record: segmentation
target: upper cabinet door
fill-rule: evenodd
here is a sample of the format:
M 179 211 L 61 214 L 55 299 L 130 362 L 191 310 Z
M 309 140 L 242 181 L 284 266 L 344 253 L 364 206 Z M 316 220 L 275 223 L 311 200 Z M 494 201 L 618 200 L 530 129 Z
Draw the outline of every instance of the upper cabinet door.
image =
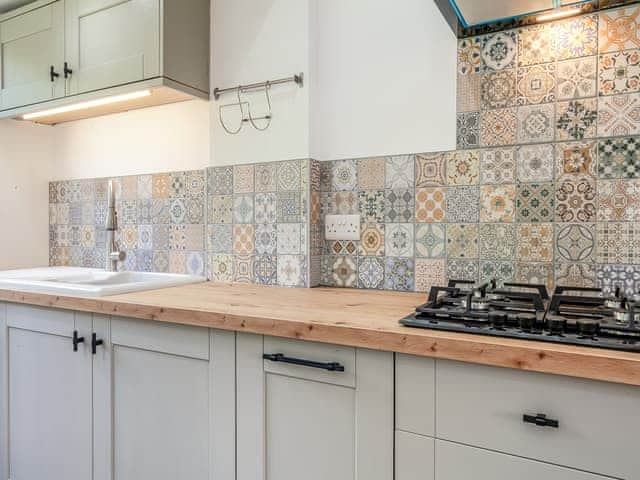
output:
M 160 60 L 160 0 L 66 0 L 66 57 L 69 67 L 72 71 L 67 81 L 67 96 L 125 84 L 159 76 L 161 71 Z
M 59 1 L 9 19 L 0 23 L 0 109 L 5 110 L 19 106 L 27 105 L 49 100 L 64 96 L 64 81 L 62 71 L 64 60 L 64 1 Z M 51 75 L 52 70 L 61 76 Z

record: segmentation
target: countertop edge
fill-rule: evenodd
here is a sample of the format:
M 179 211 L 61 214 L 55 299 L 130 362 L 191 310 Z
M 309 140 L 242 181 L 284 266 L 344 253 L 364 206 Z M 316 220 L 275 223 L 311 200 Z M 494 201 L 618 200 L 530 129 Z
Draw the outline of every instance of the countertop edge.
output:
M 216 311 L 193 308 L 160 307 L 155 305 L 111 299 L 64 296 L 0 289 L 0 302 L 16 303 L 44 307 L 148 320 L 296 339 L 393 352 L 543 373 L 640 386 L 640 355 L 634 353 L 567 345 L 418 329 L 371 328 L 341 323 L 297 321 L 244 314 L 232 314 Z

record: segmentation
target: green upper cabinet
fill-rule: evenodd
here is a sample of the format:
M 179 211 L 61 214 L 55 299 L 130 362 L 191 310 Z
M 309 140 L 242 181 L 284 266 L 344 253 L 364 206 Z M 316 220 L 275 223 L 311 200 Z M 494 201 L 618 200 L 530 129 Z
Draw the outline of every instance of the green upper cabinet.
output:
M 130 102 L 123 105 L 121 111 L 196 98 L 209 98 L 210 20 L 210 0 L 38 0 L 0 16 L 0 118 L 17 117 L 30 113 L 45 112 L 76 103 L 141 91 L 149 91 L 151 95 L 138 104 Z M 103 109 L 94 113 L 70 114 L 65 118 L 45 118 L 36 121 L 53 124 L 117 111 Z
M 65 95 L 64 79 L 61 70 L 64 60 L 64 4 L 62 0 L 41 7 L 18 16 L 0 22 L 0 109 L 7 109 L 23 105 L 27 105 L 54 99 Z
M 160 76 L 160 0 L 66 0 L 66 58 L 71 71 L 67 87 L 67 94 L 72 95 L 106 88 Z

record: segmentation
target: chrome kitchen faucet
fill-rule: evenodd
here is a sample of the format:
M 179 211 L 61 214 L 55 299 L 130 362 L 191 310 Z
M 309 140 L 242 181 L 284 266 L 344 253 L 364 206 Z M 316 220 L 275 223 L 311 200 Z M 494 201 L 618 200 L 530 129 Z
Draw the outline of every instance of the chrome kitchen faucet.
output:
M 119 261 L 123 261 L 125 257 L 125 253 L 118 250 L 116 239 L 116 232 L 118 229 L 118 225 L 116 205 L 115 191 L 113 179 L 108 182 L 108 200 L 106 222 L 105 229 L 107 232 L 107 252 L 106 271 L 117 271 Z

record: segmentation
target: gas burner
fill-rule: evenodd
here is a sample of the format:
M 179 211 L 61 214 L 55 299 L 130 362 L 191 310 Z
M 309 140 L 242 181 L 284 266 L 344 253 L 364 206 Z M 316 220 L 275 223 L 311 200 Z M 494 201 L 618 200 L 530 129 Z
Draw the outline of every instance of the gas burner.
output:
M 551 300 L 545 287 L 541 285 L 506 283 L 499 288 L 495 281 L 482 284 L 466 281 L 450 281 L 446 287 L 435 286 L 431 288 L 427 302 L 416 308 L 415 313 L 399 321 L 405 326 L 515 338 L 640 352 L 640 309 L 636 312 L 636 307 L 640 307 L 640 293 L 626 298 L 618 288 L 613 295 L 605 297 L 599 288 L 557 287 Z

